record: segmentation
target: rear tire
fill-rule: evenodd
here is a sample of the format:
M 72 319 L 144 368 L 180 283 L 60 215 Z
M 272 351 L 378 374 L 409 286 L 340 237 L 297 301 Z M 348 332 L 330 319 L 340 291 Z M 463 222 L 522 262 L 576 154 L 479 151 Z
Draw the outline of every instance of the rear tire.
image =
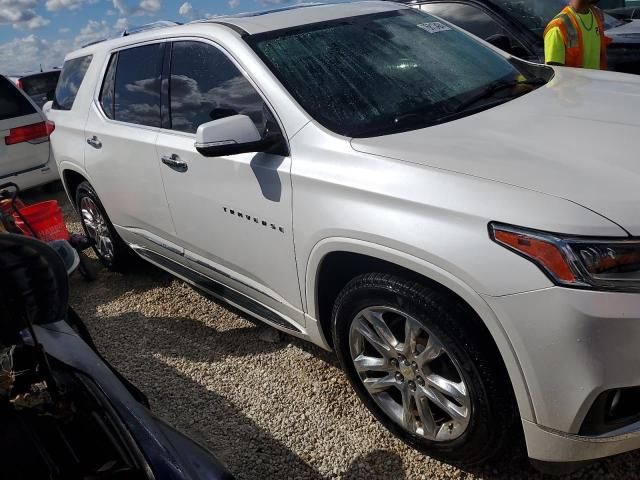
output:
M 81 222 L 86 235 L 94 241 L 93 249 L 101 263 L 110 270 L 117 272 L 125 272 L 130 269 L 132 264 L 138 258 L 135 254 L 125 243 L 118 234 L 108 216 L 96 192 L 88 182 L 84 181 L 77 186 L 75 197 L 77 210 L 80 215 Z
M 489 335 L 465 304 L 456 297 L 395 276 L 379 274 L 368 274 L 357 277 L 347 284 L 336 300 L 332 316 L 334 342 L 340 362 L 352 386 L 369 411 L 389 430 L 408 444 L 434 458 L 456 465 L 474 465 L 494 458 L 506 449 L 516 430 L 518 416 L 513 393 L 506 371 Z

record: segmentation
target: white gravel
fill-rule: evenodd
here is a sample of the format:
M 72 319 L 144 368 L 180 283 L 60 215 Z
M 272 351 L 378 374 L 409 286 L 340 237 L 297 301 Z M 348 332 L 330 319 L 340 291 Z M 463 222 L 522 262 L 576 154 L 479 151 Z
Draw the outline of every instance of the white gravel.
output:
M 101 351 L 110 362 L 149 396 L 153 410 L 170 423 L 200 441 L 220 458 L 238 479 L 391 479 L 489 479 L 544 478 L 521 460 L 505 459 L 493 465 L 471 471 L 463 471 L 431 459 L 406 446 L 377 424 L 353 393 L 332 354 L 263 325 L 248 320 L 246 316 L 207 299 L 182 282 L 150 266 L 125 276 L 101 270 L 97 282 L 87 283 L 77 274 L 72 279 L 72 304 L 84 319 Z M 568 477 L 578 479 L 640 479 L 640 454 L 633 453 L 596 463 Z M 78 231 L 79 225 L 62 193 L 45 194 L 38 192 L 27 200 L 54 196 L 64 203 L 70 229 Z

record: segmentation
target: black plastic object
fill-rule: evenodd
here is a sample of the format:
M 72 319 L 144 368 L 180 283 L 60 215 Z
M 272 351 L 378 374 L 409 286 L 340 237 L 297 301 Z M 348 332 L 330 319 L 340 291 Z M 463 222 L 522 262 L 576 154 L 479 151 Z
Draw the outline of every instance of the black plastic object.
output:
M 46 244 L 33 238 L 12 234 L 0 234 L 0 303 L 3 307 L 0 311 L 0 329 L 7 333 L 7 327 L 15 334 L 27 326 L 16 322 L 22 322 L 26 316 L 34 325 L 52 323 L 64 319 L 66 315 L 69 293 L 67 272 L 60 256 Z

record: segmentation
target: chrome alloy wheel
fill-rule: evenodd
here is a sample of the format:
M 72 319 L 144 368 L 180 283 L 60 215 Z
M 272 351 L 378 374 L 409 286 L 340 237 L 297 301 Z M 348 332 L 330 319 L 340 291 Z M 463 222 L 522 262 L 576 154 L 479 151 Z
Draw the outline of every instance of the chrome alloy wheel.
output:
M 365 388 L 380 408 L 401 427 L 411 433 L 433 441 L 449 441 L 460 437 L 465 431 L 470 421 L 471 411 L 470 397 L 459 366 L 436 336 L 414 318 L 396 309 L 389 307 L 369 307 L 358 313 L 351 325 L 349 335 L 350 351 L 353 364 Z
M 89 237 L 95 242 L 95 247 L 104 260 L 108 261 L 112 261 L 114 257 L 114 243 L 105 218 L 101 213 L 99 208 L 94 201 L 89 197 L 85 196 L 80 199 L 80 210 L 82 222 L 85 227 Z

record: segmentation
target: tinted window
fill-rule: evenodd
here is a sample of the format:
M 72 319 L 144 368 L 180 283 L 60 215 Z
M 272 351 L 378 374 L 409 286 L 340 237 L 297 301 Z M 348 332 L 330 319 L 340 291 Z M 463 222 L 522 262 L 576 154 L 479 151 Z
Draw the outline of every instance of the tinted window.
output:
M 153 44 L 120 51 L 118 55 L 117 68 L 115 75 L 115 85 L 114 116 L 115 120 L 149 126 L 160 127 L 160 108 L 161 102 L 160 98 L 162 62 L 164 49 L 164 44 Z
M 483 39 L 490 37 L 497 34 L 506 35 L 507 33 L 496 21 L 485 12 L 477 7 L 469 5 L 456 3 L 421 4 L 420 8 L 431 14 L 436 15 L 467 31 Z
M 36 111 L 29 101 L 25 98 L 11 82 L 5 78 L 0 76 L 0 120 L 23 116 L 35 113 Z
M 111 119 L 114 119 L 114 93 L 116 69 L 118 54 L 116 53 L 111 56 L 107 69 L 101 90 L 100 97 L 100 102 L 106 116 Z
M 323 126 L 343 135 L 357 137 L 375 136 L 421 128 L 465 115 L 465 103 L 485 92 L 488 86 L 497 82 L 512 83 L 525 74 L 513 63 L 465 34 L 447 26 L 432 16 L 414 9 L 404 9 L 386 13 L 366 15 L 250 36 L 247 40 L 300 105 Z M 509 101 L 510 89 L 502 89 L 497 98 L 487 93 L 487 100 Z
M 21 79 L 21 87 L 41 108 L 47 100 L 53 98 L 49 95 L 55 91 L 60 73 L 60 71 L 53 71 L 35 75 L 28 76 Z
M 218 48 L 202 43 L 185 41 L 174 43 L 172 52 L 170 86 L 170 95 L 171 125 L 173 129 L 192 133 L 196 132 L 198 126 L 213 120 L 237 114 L 246 114 L 254 121 L 259 132 L 264 132 L 268 112 L 261 97 L 231 61 Z
M 70 110 L 72 107 L 79 89 L 81 85 L 92 59 L 91 55 L 82 57 L 66 61 L 59 79 L 55 93 L 53 108 L 61 110 Z

